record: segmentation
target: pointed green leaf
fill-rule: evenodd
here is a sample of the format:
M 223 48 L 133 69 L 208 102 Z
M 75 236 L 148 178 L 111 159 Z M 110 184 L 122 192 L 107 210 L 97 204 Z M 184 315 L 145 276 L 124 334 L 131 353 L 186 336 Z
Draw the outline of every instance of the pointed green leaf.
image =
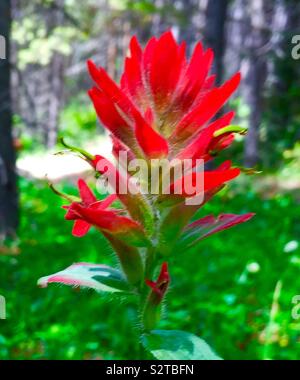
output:
M 105 265 L 82 263 L 74 264 L 62 271 L 42 278 L 38 280 L 38 286 L 43 287 L 47 287 L 49 283 L 60 283 L 65 285 L 85 287 L 93 289 L 97 291 L 110 292 L 126 292 L 130 291 L 130 286 L 120 271 Z
M 192 334 L 183 331 L 171 330 L 170 331 L 164 330 L 156 330 L 142 336 L 142 342 L 145 348 L 150 351 L 155 358 L 159 360 L 222 360 L 212 350 L 205 341 Z

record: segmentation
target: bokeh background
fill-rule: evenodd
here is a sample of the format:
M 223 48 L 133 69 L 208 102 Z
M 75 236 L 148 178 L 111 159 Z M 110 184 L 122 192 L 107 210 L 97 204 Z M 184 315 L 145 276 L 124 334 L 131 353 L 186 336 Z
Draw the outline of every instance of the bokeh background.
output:
M 0 359 L 139 359 L 140 353 L 137 336 L 134 305 L 126 304 L 92 292 L 54 286 L 41 290 L 35 285 L 39 277 L 59 271 L 74 262 L 115 263 L 108 244 L 95 230 L 82 240 L 71 237 L 71 225 L 63 219 L 62 201 L 49 190 L 48 182 L 57 183 L 59 189 L 73 193 L 79 176 L 90 179 L 88 167 L 75 157 L 52 154 L 63 149 L 56 141 L 63 135 L 70 144 L 82 146 L 93 152 L 110 154 L 110 144 L 106 133 L 98 122 L 86 92 L 91 83 L 85 66 L 88 58 L 103 66 L 114 79 L 119 79 L 131 35 L 137 35 L 143 44 L 150 37 L 171 29 L 178 40 L 187 40 L 190 51 L 199 39 L 214 49 L 216 55 L 215 68 L 219 84 L 239 69 L 242 73 L 243 83 L 229 106 L 237 111 L 236 123 L 249 129 L 248 135 L 223 154 L 238 164 L 261 173 L 253 175 L 244 174 L 207 205 L 201 213 L 256 212 L 256 216 L 252 221 L 204 240 L 194 251 L 176 253 L 172 267 L 172 285 L 161 328 L 186 330 L 202 337 L 225 359 L 300 359 L 300 319 L 292 318 L 293 296 L 300 294 L 300 142 L 300 61 L 292 57 L 292 37 L 300 33 L 300 3 L 296 0 L 88 0 L 82 2 L 71 0 L 0 0 L 0 34 L 6 37 L 9 58 L 0 62 L 0 293 L 5 296 L 7 304 L 7 320 L 0 320 Z

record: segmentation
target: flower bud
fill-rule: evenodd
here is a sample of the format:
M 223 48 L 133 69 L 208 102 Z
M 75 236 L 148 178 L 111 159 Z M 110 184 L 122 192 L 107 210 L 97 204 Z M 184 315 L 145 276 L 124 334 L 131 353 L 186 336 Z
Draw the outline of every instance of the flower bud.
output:
M 170 281 L 170 277 L 168 271 L 168 264 L 163 262 L 160 273 L 156 282 L 151 281 L 146 279 L 146 284 L 152 289 L 147 299 L 143 313 L 143 325 L 146 330 L 152 330 L 160 318 L 161 309 L 161 305 L 168 288 Z

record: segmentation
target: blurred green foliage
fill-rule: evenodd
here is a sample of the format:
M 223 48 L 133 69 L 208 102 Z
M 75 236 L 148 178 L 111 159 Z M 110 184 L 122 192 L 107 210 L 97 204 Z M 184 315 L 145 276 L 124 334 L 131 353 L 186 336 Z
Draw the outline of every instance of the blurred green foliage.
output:
M 93 106 L 91 102 L 87 102 L 88 99 L 87 96 L 81 96 L 74 100 L 66 107 L 65 107 L 61 114 L 60 121 L 60 130 L 59 134 L 65 138 L 70 139 L 76 144 L 82 144 L 82 141 L 86 141 L 90 140 L 92 136 L 99 132 L 97 125 L 97 117 Z M 103 134 L 105 129 L 102 129 Z
M 272 198 L 261 197 L 250 188 L 246 189 L 237 182 L 201 210 L 200 215 L 217 214 L 224 212 L 241 213 L 251 211 L 258 213 L 254 220 L 209 238 L 192 250 L 185 252 L 175 252 L 170 267 L 172 282 L 168 298 L 168 308 L 164 311 L 165 318 L 158 327 L 165 329 L 179 329 L 193 333 L 204 339 L 225 359 L 300 359 L 300 322 L 291 318 L 292 298 L 300 292 L 300 250 L 299 246 L 300 226 L 300 203 L 290 195 L 277 195 Z M 77 239 L 71 236 L 71 223 L 63 220 L 64 211 L 59 208 L 63 202 L 49 190 L 46 184 L 21 179 L 20 184 L 22 202 L 20 256 L 0 256 L 0 293 L 7 298 L 7 320 L 0 322 L 0 359 L 103 359 L 141 359 L 134 305 L 90 291 L 75 289 L 53 285 L 46 289 L 37 289 L 36 282 L 42 276 L 57 272 L 75 262 L 86 262 L 117 264 L 108 245 L 96 230 L 92 230 L 85 238 Z M 270 313 L 276 285 L 280 281 L 282 285 L 275 314 L 270 322 Z M 69 185 L 64 185 L 64 191 L 72 192 L 76 190 Z
M 88 96 L 85 94 L 80 94 L 66 105 L 60 114 L 59 123 L 59 136 L 69 140 L 76 145 L 80 145 L 84 142 L 91 142 L 91 136 L 97 133 L 98 137 L 102 133 L 104 136 L 104 128 L 100 129 L 97 120 L 96 114 L 92 104 L 88 100 Z M 14 123 L 14 129 L 19 138 L 22 147 L 19 156 L 27 156 L 36 153 L 46 153 L 47 151 L 41 139 L 37 139 L 34 129 L 29 130 L 18 115 L 14 115 L 13 121 Z M 58 141 L 56 148 L 59 151 L 62 147 Z

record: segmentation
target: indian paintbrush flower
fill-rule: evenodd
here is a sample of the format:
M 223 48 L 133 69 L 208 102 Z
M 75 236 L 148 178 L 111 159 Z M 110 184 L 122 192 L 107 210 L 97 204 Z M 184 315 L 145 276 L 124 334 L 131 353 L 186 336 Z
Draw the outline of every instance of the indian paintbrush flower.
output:
M 130 42 L 129 55 L 125 61 L 124 71 L 119 85 L 110 78 L 104 69 L 88 60 L 88 68 L 94 83 L 89 94 L 101 123 L 110 132 L 113 147 L 112 151 L 116 164 L 99 155 L 92 155 L 82 149 L 70 146 L 63 142 L 65 147 L 77 153 L 89 163 L 98 176 L 107 178 L 114 194 L 99 202 L 83 179 L 78 182 L 80 199 L 65 206 L 67 210 L 66 219 L 74 221 L 73 234 L 78 237 L 83 237 L 93 225 L 107 238 L 120 260 L 121 271 L 105 269 L 105 273 L 96 267 L 83 267 L 82 280 L 79 266 L 75 266 L 77 277 L 73 284 L 81 285 L 101 283 L 107 292 L 107 280 L 115 284 L 119 292 L 120 283 L 127 281 L 126 291 L 139 296 L 142 331 L 153 329 L 159 320 L 161 306 L 167 292 L 170 280 L 167 261 L 179 251 L 187 250 L 204 238 L 250 219 L 254 214 L 235 215 L 223 214 L 218 217 L 208 216 L 189 224 L 195 213 L 230 181 L 240 175 L 240 169 L 232 165 L 231 161 L 226 161 L 215 169 L 199 172 L 199 159 L 204 166 L 232 144 L 236 133 L 244 134 L 245 130 L 231 124 L 235 114 L 231 111 L 219 116 L 220 110 L 240 84 L 240 73 L 236 74 L 223 85 L 215 87 L 215 76 L 210 74 L 214 55 L 211 49 L 205 50 L 199 41 L 190 59 L 187 58 L 185 43 L 178 44 L 170 31 L 158 38 L 152 37 L 143 50 L 135 36 Z M 171 176 L 171 183 L 163 187 L 163 174 L 159 176 L 158 194 L 151 194 L 151 179 L 148 187 L 149 193 L 142 191 L 139 183 L 133 181 L 133 170 L 123 158 L 125 153 L 130 160 L 138 159 L 145 161 L 147 169 L 153 169 L 159 160 L 176 161 L 179 167 L 184 160 L 190 160 L 190 170 L 176 178 Z M 46 285 L 48 278 L 54 283 L 57 277 L 59 282 L 72 284 L 70 278 L 74 279 L 74 265 L 71 277 L 64 281 L 66 273 L 62 272 L 57 276 L 44 278 L 41 284 Z M 186 199 L 196 197 L 203 194 L 200 202 L 188 204 Z M 124 192 L 120 189 L 133 183 L 135 192 Z M 112 207 L 116 199 L 122 204 L 122 210 Z M 189 192 L 184 186 L 186 180 L 192 185 Z M 157 280 L 153 279 L 158 268 L 161 268 Z M 113 173 L 115 181 L 111 180 L 108 174 Z M 89 286 L 98 290 L 102 286 Z M 174 166 L 170 172 L 175 172 Z

